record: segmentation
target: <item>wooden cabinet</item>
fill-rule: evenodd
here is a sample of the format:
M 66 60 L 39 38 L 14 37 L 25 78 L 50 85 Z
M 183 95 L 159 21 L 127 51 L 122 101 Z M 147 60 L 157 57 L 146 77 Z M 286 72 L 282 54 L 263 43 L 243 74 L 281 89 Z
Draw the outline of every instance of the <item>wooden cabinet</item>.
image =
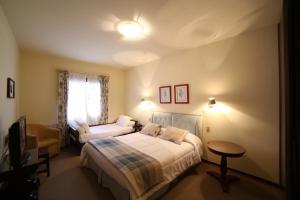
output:
M 20 168 L 16 169 L 12 169 L 7 159 L 1 161 L 0 168 L 0 197 L 4 199 L 21 199 L 36 200 L 38 199 L 38 195 L 39 179 L 37 174 L 38 164 L 38 150 L 34 149 L 27 152 L 30 154 L 28 161 Z

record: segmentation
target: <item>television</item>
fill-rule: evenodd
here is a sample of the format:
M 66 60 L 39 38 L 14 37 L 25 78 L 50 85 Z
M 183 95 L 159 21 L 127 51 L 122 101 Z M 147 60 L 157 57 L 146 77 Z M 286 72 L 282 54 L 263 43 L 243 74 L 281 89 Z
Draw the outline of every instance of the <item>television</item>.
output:
M 26 117 L 22 116 L 15 122 L 10 126 L 9 131 L 8 143 L 10 164 L 14 169 L 22 167 L 27 161 L 29 157 L 29 154 L 25 152 L 26 142 Z

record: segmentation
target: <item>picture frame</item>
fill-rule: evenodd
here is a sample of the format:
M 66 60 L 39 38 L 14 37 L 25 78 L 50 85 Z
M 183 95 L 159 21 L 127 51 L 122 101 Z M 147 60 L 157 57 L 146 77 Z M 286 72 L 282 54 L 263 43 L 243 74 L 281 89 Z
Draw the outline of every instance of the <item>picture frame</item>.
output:
M 159 87 L 159 93 L 160 103 L 163 104 L 170 104 L 171 102 L 172 97 L 171 90 L 171 86 L 163 86 Z
M 15 81 L 13 79 L 9 78 L 7 78 L 7 98 L 15 98 Z
M 189 84 L 181 84 L 177 85 L 174 85 L 174 92 L 175 104 L 189 104 Z

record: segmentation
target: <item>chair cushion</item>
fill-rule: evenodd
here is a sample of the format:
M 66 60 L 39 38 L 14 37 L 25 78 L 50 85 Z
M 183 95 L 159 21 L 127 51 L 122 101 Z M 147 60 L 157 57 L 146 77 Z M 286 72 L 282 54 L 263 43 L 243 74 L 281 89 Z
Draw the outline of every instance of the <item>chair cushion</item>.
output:
M 38 143 L 38 148 L 47 147 L 51 145 L 55 144 L 59 142 L 57 139 L 49 138 L 50 139 L 39 140 Z

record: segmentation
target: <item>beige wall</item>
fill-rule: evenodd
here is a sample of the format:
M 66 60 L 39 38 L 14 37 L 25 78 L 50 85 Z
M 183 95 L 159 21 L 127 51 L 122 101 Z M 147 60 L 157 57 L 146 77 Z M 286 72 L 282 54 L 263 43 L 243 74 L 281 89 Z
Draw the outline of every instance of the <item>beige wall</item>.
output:
M 56 56 L 36 52 L 22 49 L 20 52 L 20 66 L 21 90 L 21 96 L 20 113 L 26 115 L 28 123 L 57 124 L 57 82 L 58 84 L 57 70 L 66 70 L 75 72 L 91 74 L 110 75 L 108 104 L 109 110 L 109 121 L 114 120 L 119 115 L 124 113 L 124 99 L 125 71 L 117 68 L 114 68 L 97 64 L 88 63 Z
M 12 32 L 6 18 L 1 6 L 0 7 L 0 156 L 2 153 L 4 140 L 4 136 L 7 135 L 9 126 L 16 120 L 17 116 L 19 91 L 18 67 L 18 47 Z M 14 99 L 8 99 L 6 96 L 7 79 L 8 77 L 12 78 L 15 82 L 16 86 L 15 88 L 16 92 L 15 94 L 16 98 Z
M 242 158 L 229 159 L 229 166 L 235 169 L 278 183 L 279 179 L 279 88 L 277 25 L 251 32 L 225 40 L 204 46 L 175 55 L 170 56 L 146 65 L 129 69 L 127 73 L 127 84 L 128 88 L 126 110 L 128 114 L 141 120 L 145 123 L 154 111 L 165 111 L 198 114 L 203 115 L 203 127 L 210 126 L 210 133 L 204 128 L 203 139 L 204 144 L 210 140 L 226 140 L 238 143 L 246 148 L 247 152 Z M 171 104 L 159 104 L 158 87 L 165 85 L 172 85 L 190 83 L 190 103 L 185 105 Z M 210 96 L 216 97 L 217 104 L 213 109 L 207 110 L 207 101 Z M 140 103 L 140 97 L 149 96 L 152 100 L 152 105 L 148 107 Z M 204 157 L 211 161 L 219 163 L 219 158 L 208 151 Z

